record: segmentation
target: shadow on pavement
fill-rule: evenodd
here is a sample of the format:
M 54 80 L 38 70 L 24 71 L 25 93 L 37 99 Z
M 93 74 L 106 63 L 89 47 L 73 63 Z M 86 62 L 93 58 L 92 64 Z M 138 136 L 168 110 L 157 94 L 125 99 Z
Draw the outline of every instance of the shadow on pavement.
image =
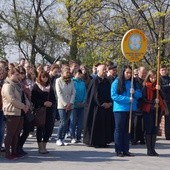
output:
M 108 152 L 95 151 L 50 151 L 50 153 L 48 154 L 41 154 L 37 153 L 37 151 L 30 150 L 27 155 L 23 158 L 22 158 L 15 160 L 10 160 L 12 161 L 6 160 L 7 159 L 1 157 L 0 159 L 0 163 L 19 163 L 23 162 L 28 163 L 40 163 L 45 161 L 49 162 L 53 161 L 57 161 L 76 162 L 101 162 L 120 161 L 127 161 L 129 160 L 122 159 L 115 156 L 114 153 Z

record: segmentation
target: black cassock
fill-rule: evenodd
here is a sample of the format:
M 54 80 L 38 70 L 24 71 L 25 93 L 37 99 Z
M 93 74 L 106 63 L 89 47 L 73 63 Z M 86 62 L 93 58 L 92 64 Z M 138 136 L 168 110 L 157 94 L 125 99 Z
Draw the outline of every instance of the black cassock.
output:
M 112 106 L 108 109 L 106 109 L 102 106 L 101 105 L 106 102 L 107 103 L 112 103 L 111 95 L 110 90 L 111 92 L 111 86 L 109 82 L 106 78 L 103 79 L 97 76 L 96 78 L 92 80 L 91 84 L 89 86 L 87 94 L 87 106 L 85 110 L 84 121 L 84 136 L 83 141 L 86 145 L 91 146 L 97 146 L 101 147 L 106 145 L 112 142 L 113 141 L 113 137 L 114 131 L 113 133 L 114 126 L 113 117 Z

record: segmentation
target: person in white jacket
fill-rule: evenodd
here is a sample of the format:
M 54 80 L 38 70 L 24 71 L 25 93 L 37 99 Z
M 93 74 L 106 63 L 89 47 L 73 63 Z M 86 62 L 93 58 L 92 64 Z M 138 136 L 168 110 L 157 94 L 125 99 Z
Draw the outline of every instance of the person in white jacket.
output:
M 63 67 L 61 70 L 61 77 L 57 79 L 56 78 L 56 83 L 55 87 L 56 87 L 57 100 L 58 106 L 57 106 L 60 118 L 60 123 L 58 131 L 58 138 L 56 142 L 56 145 L 61 146 L 66 145 L 68 144 L 64 142 L 64 139 L 66 132 L 67 127 L 71 112 L 72 111 L 75 98 L 75 92 L 73 80 L 71 80 L 71 76 L 70 69 L 68 66 L 63 66 Z

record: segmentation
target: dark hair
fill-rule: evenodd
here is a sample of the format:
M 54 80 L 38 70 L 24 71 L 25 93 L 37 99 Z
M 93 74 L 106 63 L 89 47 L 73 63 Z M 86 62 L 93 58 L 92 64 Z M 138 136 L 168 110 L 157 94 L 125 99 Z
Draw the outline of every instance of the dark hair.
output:
M 38 83 L 43 86 L 48 86 L 50 83 L 50 78 L 49 74 L 45 71 L 42 71 L 38 73 L 37 80 Z M 47 77 L 48 79 L 48 80 L 45 84 L 42 80 L 42 77 Z
M 27 59 L 23 58 L 20 58 L 19 61 L 25 60 L 24 61 Z
M 167 68 L 167 66 L 165 65 L 160 65 L 160 69 L 163 68 Z
M 13 69 L 15 67 L 14 63 L 9 63 L 9 67 L 10 65 Z
M 24 67 L 22 66 L 18 66 L 17 69 L 18 69 L 20 74 L 23 74 L 21 73 L 26 74 L 26 71 Z
M 118 79 L 117 93 L 120 94 L 122 94 L 126 89 L 125 85 L 125 81 L 124 72 L 127 70 L 125 69 L 129 69 L 128 68 L 132 70 L 131 66 L 127 65 L 125 65 L 121 71 Z
M 52 64 L 50 68 L 50 71 L 52 71 L 57 68 L 60 69 L 60 66 L 57 64 Z
M 101 65 L 101 63 L 97 63 L 92 66 L 99 67 L 97 66 Z
M 33 72 L 35 75 L 35 79 L 32 81 L 35 81 L 37 76 L 37 74 L 36 70 L 30 70 L 27 74 L 27 78 L 31 80 L 32 80 L 32 77 L 31 76 Z
M 115 69 L 118 67 L 115 65 L 110 65 L 109 67 L 108 65 L 108 70 Z
M 110 66 L 115 64 L 111 61 L 107 61 L 106 64 L 106 66 Z
M 80 69 L 74 69 L 73 71 L 73 75 L 77 74 L 78 73 L 82 74 L 82 70 Z

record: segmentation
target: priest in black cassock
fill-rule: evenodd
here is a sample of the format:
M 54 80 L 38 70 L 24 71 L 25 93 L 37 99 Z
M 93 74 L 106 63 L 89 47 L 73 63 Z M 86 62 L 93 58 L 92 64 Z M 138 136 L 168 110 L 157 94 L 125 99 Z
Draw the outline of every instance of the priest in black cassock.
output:
M 113 141 L 114 132 L 113 131 L 114 128 L 113 121 L 112 102 L 110 92 L 111 86 L 108 80 L 108 79 L 105 78 L 106 74 L 106 66 L 104 65 L 99 65 L 97 69 L 98 73 L 97 77 L 96 78 L 92 80 L 91 84 L 89 86 L 87 94 L 87 107 L 85 111 L 84 120 L 84 136 L 83 141 L 86 145 L 94 147 L 105 147 L 110 143 Z

